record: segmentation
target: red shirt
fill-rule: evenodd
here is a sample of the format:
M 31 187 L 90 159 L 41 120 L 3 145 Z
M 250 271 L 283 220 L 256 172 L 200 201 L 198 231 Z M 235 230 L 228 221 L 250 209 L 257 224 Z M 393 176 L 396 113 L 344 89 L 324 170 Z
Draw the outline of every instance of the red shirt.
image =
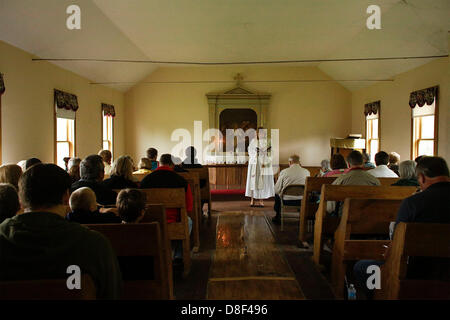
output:
M 169 209 L 166 209 L 166 215 L 167 223 L 171 223 L 175 222 L 180 221 L 180 213 L 178 209 L 171 208 L 167 208 Z M 191 189 L 189 184 L 187 182 L 187 186 L 185 194 L 186 204 L 186 209 L 188 213 L 192 212 L 193 208 L 193 198 Z M 159 166 L 155 171 L 163 170 L 170 171 L 174 171 L 172 167 L 166 166 Z

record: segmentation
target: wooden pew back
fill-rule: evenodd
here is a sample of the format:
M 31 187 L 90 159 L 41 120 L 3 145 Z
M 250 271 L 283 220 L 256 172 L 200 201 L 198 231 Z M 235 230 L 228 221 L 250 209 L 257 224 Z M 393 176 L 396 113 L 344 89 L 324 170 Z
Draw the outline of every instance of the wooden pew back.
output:
M 166 209 L 175 209 L 179 210 L 180 216 L 180 221 L 168 224 L 168 232 L 170 240 L 182 240 L 183 246 L 183 253 L 184 273 L 185 277 L 189 273 L 191 264 L 190 249 L 190 237 L 186 207 L 185 188 L 152 188 L 150 189 L 142 189 L 140 190 L 146 193 L 147 204 L 163 204 Z
M 381 186 L 328 185 L 322 185 L 321 198 L 319 207 L 316 213 L 314 229 L 314 240 L 313 259 L 316 264 L 320 266 L 320 255 L 322 248 L 322 238 L 326 235 L 333 235 L 336 230 L 339 223 L 339 217 L 332 217 L 328 215 L 326 211 L 327 205 L 327 201 L 343 201 L 347 198 L 355 198 L 362 199 L 366 198 L 377 199 L 384 199 L 401 200 L 411 195 L 416 191 L 416 187 L 394 186 L 389 186 L 385 187 Z
M 201 203 L 207 203 L 208 205 L 208 215 L 210 215 L 211 207 L 211 201 L 210 184 L 209 171 L 208 167 L 204 166 L 201 168 L 188 168 L 187 170 L 192 173 L 198 173 L 199 177 L 200 180 L 204 180 L 205 184 L 200 190 Z
M 323 184 L 331 184 L 337 177 L 307 177 L 305 184 L 305 187 L 303 197 L 301 204 L 299 224 L 299 242 L 302 243 L 306 241 L 306 226 L 307 220 L 313 218 L 315 213 L 317 210 L 319 205 L 315 202 L 310 201 L 310 198 L 313 192 L 320 192 Z
M 151 173 L 140 173 L 138 174 L 133 174 L 133 177 L 139 182 L 141 182 L 144 178 L 146 176 Z
M 0 300 L 96 300 L 96 288 L 92 279 L 88 274 L 83 274 L 81 277 L 81 289 L 68 290 L 66 283 L 67 279 L 28 280 L 22 281 L 4 281 L 0 282 Z
M 169 299 L 174 299 L 173 286 L 173 280 L 172 257 L 172 249 L 171 242 L 169 236 L 167 223 L 165 210 L 165 206 L 162 204 L 152 204 L 150 205 L 146 205 L 146 207 L 143 219 L 139 222 L 144 223 L 148 223 L 155 222 L 159 223 L 161 233 L 163 253 L 163 264 L 164 266 L 163 271 L 167 273 L 167 277 L 169 282 Z
M 201 195 L 199 174 L 196 172 L 179 172 L 178 174 L 186 179 L 186 180 L 190 186 L 193 198 L 193 210 L 190 214 L 193 224 L 192 232 L 194 236 L 194 243 L 193 252 L 198 252 L 200 244 L 199 228 L 200 224 L 200 220 L 202 216 Z
M 407 277 L 408 267 L 408 260 L 412 257 L 427 257 L 450 258 L 450 224 L 414 223 L 402 223 L 397 224 L 391 250 L 385 264 L 382 268 L 381 281 L 381 290 L 377 290 L 375 297 L 378 299 L 450 299 L 450 269 L 447 270 L 446 279 L 435 279 L 431 280 L 415 279 L 410 279 Z
M 166 273 L 163 269 L 163 246 L 159 223 L 154 222 L 152 223 L 124 224 L 98 224 L 86 225 L 91 229 L 101 233 L 108 238 L 115 252 L 118 257 L 140 257 L 149 256 L 153 257 L 153 280 L 142 280 L 124 281 L 123 286 L 122 299 L 169 299 L 169 281 Z
M 384 177 L 386 178 L 377 178 L 380 182 L 381 186 L 391 186 L 391 185 L 399 180 L 400 179 L 396 177 L 392 178 Z
M 395 220 L 402 200 L 368 199 L 356 199 L 346 198 L 343 207 L 343 213 L 338 227 L 335 234 L 335 240 L 333 248 L 332 257 L 331 281 L 336 297 L 340 298 L 344 298 L 344 281 L 347 270 L 347 262 L 365 259 L 380 260 L 386 249 L 382 246 L 389 244 L 390 241 L 378 240 L 351 240 L 351 235 L 383 235 L 387 238 L 389 234 L 389 224 Z

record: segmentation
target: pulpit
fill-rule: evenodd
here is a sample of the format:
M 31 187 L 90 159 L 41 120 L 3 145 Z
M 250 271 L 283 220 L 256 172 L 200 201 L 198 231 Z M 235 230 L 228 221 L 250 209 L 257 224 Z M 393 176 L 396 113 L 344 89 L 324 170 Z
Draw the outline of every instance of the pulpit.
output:
M 366 149 L 365 143 L 365 139 L 357 138 L 353 136 L 350 136 L 346 138 L 330 138 L 331 155 L 338 153 L 342 155 L 343 155 L 345 159 L 349 153 L 354 150 L 360 151 L 361 152 L 365 152 L 365 147 Z

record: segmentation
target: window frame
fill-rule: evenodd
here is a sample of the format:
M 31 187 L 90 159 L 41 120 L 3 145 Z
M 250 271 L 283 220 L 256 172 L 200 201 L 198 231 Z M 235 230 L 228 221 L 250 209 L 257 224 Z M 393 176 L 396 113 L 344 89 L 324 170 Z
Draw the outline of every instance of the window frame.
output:
M 112 146 L 110 151 L 112 156 L 112 159 L 114 159 L 114 152 L 115 148 L 114 143 L 114 117 L 104 115 L 104 111 L 102 109 L 101 112 L 101 150 L 105 149 L 103 147 L 104 142 L 108 142 L 108 145 Z M 103 136 L 104 130 L 104 125 L 103 125 L 105 116 L 108 120 L 108 118 L 111 118 L 111 141 L 107 139 L 108 140 L 104 140 L 105 137 Z
M 370 139 L 373 140 L 378 140 L 378 151 L 382 150 L 381 149 L 381 113 L 380 109 L 381 109 L 380 107 L 377 111 L 378 127 L 378 138 L 376 139 Z M 370 155 L 371 155 L 370 152 L 371 152 L 370 147 L 369 138 L 367 134 L 368 132 L 367 128 L 368 124 L 368 121 L 373 120 L 375 119 L 367 119 L 368 116 L 365 115 L 365 133 L 366 147 L 365 152 L 366 152 Z
M 77 152 L 77 148 L 76 127 L 76 115 L 73 121 L 74 121 L 73 128 L 74 129 L 73 136 L 74 142 L 68 141 L 58 141 L 57 138 L 57 118 L 58 120 L 57 114 L 55 109 L 54 111 L 54 164 L 58 165 L 57 160 L 57 150 L 58 142 L 68 142 L 69 144 L 69 151 L 70 149 L 70 144 L 74 145 L 73 146 L 73 155 L 70 155 L 70 152 L 69 155 L 71 157 L 76 157 Z M 65 118 L 59 118 L 61 119 L 65 119 Z M 68 134 L 69 137 L 69 131 L 67 134 Z M 66 119 L 66 120 L 70 120 L 68 119 Z
M 434 135 L 433 139 L 427 138 L 421 140 L 422 130 L 421 126 L 422 124 L 422 120 L 423 116 L 414 117 L 413 112 L 414 108 L 410 108 L 411 110 L 411 134 L 410 155 L 413 160 L 419 156 L 418 151 L 418 146 L 420 141 L 434 141 L 433 150 L 433 156 L 438 156 L 438 134 L 439 130 L 438 126 L 439 122 L 439 106 L 438 91 L 434 101 L 435 106 L 434 113 Z M 419 139 L 415 140 L 414 130 L 415 124 L 415 119 L 420 117 L 419 132 Z M 416 105 L 415 108 L 421 108 Z

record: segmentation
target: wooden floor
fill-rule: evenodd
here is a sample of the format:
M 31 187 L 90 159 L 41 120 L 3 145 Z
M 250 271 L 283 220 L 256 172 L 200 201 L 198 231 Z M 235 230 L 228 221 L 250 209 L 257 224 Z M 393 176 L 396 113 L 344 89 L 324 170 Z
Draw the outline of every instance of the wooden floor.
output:
M 200 228 L 201 245 L 198 253 L 193 254 L 191 272 L 187 278 L 175 277 L 175 296 L 177 300 L 186 300 L 221 299 L 227 300 L 248 299 L 281 299 L 285 300 L 294 299 L 330 299 L 334 298 L 327 280 L 315 267 L 311 259 L 311 250 L 297 248 L 296 243 L 298 232 L 298 219 L 286 219 L 283 231 L 270 220 L 274 216 L 273 201 L 265 201 L 265 208 L 250 208 L 247 200 L 239 199 L 232 201 L 214 201 L 212 206 L 213 210 L 210 218 L 206 218 L 201 221 Z
M 207 298 L 212 299 L 230 300 L 249 299 L 304 299 L 304 296 L 297 282 L 294 274 L 281 251 L 277 246 L 273 235 L 266 221 L 264 214 L 256 212 L 224 212 L 219 214 L 217 225 L 215 253 L 208 283 Z

